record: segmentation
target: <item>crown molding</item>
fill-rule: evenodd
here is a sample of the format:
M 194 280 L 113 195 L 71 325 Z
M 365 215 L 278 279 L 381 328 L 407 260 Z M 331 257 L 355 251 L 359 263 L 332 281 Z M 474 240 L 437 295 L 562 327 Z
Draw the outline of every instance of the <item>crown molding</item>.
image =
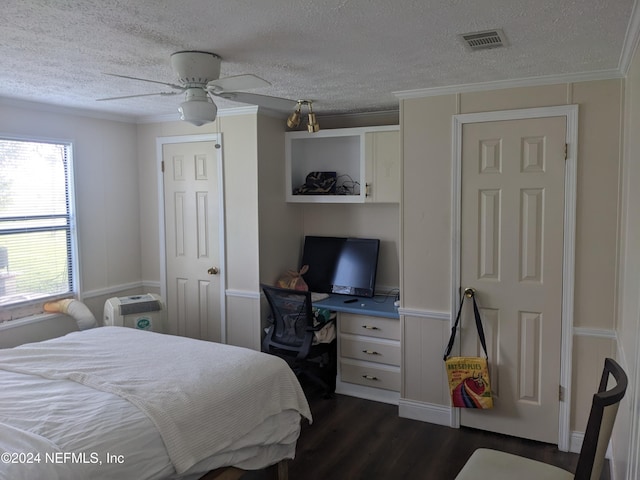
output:
M 108 112 L 70 107 L 63 106 L 59 105 L 5 97 L 0 97 L 0 105 L 5 105 L 11 107 L 34 110 L 36 111 L 70 115 L 93 118 L 103 120 L 131 123 L 135 123 L 135 117 L 130 115 L 116 114 Z
M 93 118 L 96 119 L 136 124 L 147 123 L 157 123 L 177 121 L 181 121 L 178 112 L 169 114 L 141 116 L 118 114 L 95 110 L 77 108 L 13 98 L 4 97 L 0 97 L 0 105 L 37 111 Z M 248 105 L 240 107 L 220 109 L 216 115 L 219 117 L 256 114 L 259 111 L 257 106 Z
M 554 75 L 495 81 L 477 83 L 425 88 L 412 90 L 392 92 L 395 96 L 401 100 L 453 94 L 466 93 L 513 88 L 537 86 L 556 84 L 573 83 L 598 80 L 604 80 L 625 78 L 623 74 L 619 69 L 606 70 L 573 74 Z
M 634 1 L 633 7 L 626 34 L 625 35 L 623 46 L 619 62 L 619 68 L 623 75 L 626 76 L 629 70 L 635 52 L 638 46 L 640 39 L 640 7 L 638 2 Z

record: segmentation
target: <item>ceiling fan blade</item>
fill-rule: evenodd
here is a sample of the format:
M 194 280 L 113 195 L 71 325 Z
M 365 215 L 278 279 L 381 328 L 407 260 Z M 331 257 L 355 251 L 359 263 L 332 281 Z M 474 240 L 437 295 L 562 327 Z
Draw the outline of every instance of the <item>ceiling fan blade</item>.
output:
M 105 101 L 125 99 L 132 98 L 150 96 L 171 96 L 179 94 L 181 92 L 159 92 L 155 93 L 143 94 L 130 95 L 126 96 L 112 97 L 98 99 L 95 101 Z
M 269 82 L 253 74 L 242 74 L 209 81 L 207 85 L 207 90 L 219 91 L 231 91 L 244 90 L 272 86 Z
M 260 106 L 268 109 L 285 112 L 292 112 L 298 101 L 283 98 L 256 94 L 241 92 L 225 92 L 227 91 L 219 93 L 211 92 L 213 95 L 233 101 Z
M 129 76 L 117 74 L 109 73 L 103 73 L 110 76 L 122 78 L 129 79 L 151 83 L 154 83 L 163 85 L 168 86 L 175 89 L 183 91 L 187 89 L 182 86 L 165 82 L 158 81 Z

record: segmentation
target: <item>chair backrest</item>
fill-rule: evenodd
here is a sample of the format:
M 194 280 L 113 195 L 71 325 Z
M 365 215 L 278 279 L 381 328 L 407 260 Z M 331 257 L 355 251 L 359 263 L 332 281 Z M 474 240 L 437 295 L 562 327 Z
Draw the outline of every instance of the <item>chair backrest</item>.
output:
M 575 480 L 599 480 L 604 463 L 606 453 L 619 405 L 626 392 L 628 380 L 626 374 L 619 364 L 612 359 L 606 357 L 598 392 L 593 397 L 592 405 L 579 458 L 575 476 Z M 616 385 L 607 390 L 611 375 L 615 379 Z
M 273 329 L 268 336 L 268 342 L 273 346 L 294 351 L 304 347 L 308 349 L 314 336 L 311 292 L 261 285 L 270 306 L 273 318 Z

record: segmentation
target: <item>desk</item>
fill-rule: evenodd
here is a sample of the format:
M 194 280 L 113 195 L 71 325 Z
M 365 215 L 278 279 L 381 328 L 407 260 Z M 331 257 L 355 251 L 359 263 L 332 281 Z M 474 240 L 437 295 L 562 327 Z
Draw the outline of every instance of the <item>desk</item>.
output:
M 399 319 L 398 308 L 394 306 L 394 297 L 386 296 L 376 296 L 372 298 L 347 296 L 345 295 L 338 295 L 332 294 L 327 298 L 319 301 L 313 302 L 314 306 L 328 309 L 333 311 L 380 317 Z M 343 301 L 357 297 L 357 301 L 352 303 L 345 303 Z
M 331 295 L 327 298 L 313 303 L 315 307 L 325 308 L 337 312 L 337 353 L 338 376 L 336 383 L 336 392 L 357 397 L 398 405 L 401 379 L 400 371 L 401 359 L 400 324 L 398 310 L 394 305 L 394 297 L 380 296 L 369 298 L 340 295 Z M 356 302 L 344 304 L 344 299 L 357 298 Z

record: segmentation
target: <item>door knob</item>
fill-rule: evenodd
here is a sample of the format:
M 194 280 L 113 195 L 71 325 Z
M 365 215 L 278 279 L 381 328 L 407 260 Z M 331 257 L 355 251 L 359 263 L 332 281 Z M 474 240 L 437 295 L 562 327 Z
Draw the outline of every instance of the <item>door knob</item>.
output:
M 219 272 L 219 268 L 217 267 L 212 267 L 208 269 L 207 272 L 210 275 L 217 275 Z

